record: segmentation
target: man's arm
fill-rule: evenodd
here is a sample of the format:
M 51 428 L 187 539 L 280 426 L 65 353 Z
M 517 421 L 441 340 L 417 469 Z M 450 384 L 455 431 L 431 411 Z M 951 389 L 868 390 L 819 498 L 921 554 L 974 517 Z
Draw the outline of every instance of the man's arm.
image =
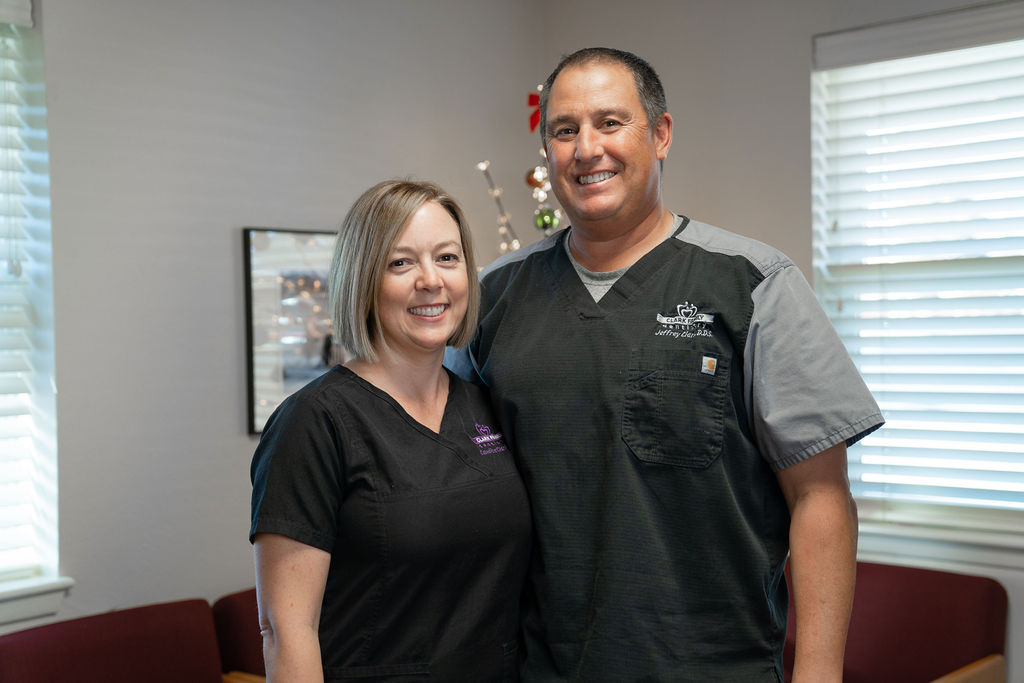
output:
M 857 523 L 856 506 L 849 489 L 845 443 L 840 443 L 798 464 L 780 471 L 777 476 L 791 514 L 790 541 L 790 568 L 794 594 L 797 627 L 793 683 L 841 681 L 843 660 L 853 597 L 856 569 Z

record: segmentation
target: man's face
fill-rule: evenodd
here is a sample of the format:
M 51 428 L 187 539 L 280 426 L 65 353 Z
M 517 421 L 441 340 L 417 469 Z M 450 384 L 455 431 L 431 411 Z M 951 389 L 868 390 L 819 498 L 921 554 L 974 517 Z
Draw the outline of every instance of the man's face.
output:
M 552 84 L 548 102 L 546 129 L 546 149 L 553 191 L 575 227 L 604 227 L 613 231 L 632 229 L 660 209 L 660 161 L 666 157 L 671 141 L 671 119 L 666 113 L 651 129 L 637 93 L 633 77 L 627 68 L 618 64 L 592 63 L 563 70 Z

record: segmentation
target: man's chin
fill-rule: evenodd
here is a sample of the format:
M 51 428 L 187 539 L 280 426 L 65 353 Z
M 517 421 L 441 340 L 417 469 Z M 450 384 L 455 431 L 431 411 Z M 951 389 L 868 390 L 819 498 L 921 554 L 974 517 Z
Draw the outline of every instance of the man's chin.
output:
M 617 204 L 613 205 L 605 203 L 588 202 L 575 205 L 570 209 L 566 208 L 566 204 L 562 203 L 563 208 L 570 220 L 570 225 L 578 225 L 586 223 L 597 223 L 609 221 L 613 221 L 618 217 L 620 208 Z

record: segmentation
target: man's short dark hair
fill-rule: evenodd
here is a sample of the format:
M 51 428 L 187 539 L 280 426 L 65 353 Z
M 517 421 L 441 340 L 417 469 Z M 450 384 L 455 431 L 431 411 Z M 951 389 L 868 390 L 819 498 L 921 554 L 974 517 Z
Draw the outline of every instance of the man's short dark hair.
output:
M 546 144 L 547 134 L 547 108 L 551 88 L 558 75 L 566 68 L 580 67 L 594 63 L 618 64 L 625 67 L 632 73 L 636 87 L 638 96 L 646 115 L 649 126 L 653 126 L 667 110 L 667 104 L 663 86 L 657 73 L 649 63 L 633 53 L 612 48 L 600 47 L 591 47 L 582 49 L 565 56 L 548 77 L 543 86 L 540 96 L 540 136 Z

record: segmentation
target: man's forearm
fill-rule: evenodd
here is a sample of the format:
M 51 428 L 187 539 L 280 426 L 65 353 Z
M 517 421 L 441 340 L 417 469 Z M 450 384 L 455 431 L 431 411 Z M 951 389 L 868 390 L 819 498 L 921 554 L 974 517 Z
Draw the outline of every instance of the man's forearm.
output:
M 797 627 L 793 683 L 841 681 L 843 659 L 852 603 L 856 571 L 857 520 L 855 503 L 845 490 L 817 490 L 804 496 L 793 508 L 790 533 L 791 555 L 790 559 Z

